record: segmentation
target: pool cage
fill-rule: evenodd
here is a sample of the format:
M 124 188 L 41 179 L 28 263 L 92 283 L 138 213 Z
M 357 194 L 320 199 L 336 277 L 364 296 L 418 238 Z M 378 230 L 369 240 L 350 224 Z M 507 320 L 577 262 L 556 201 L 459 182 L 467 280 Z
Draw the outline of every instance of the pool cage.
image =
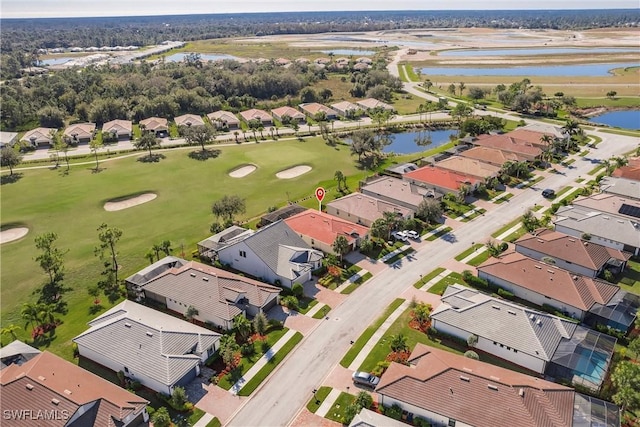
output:
M 608 335 L 582 327 L 578 326 L 570 339 L 563 338 L 560 343 L 547 367 L 545 374 L 556 379 L 564 379 L 570 381 L 574 384 L 581 385 L 595 391 L 599 391 L 605 376 L 613 354 L 616 339 Z
M 640 296 L 628 293 L 621 290 L 605 305 L 597 303 L 587 312 L 584 319 L 584 323 L 592 327 L 596 325 L 604 325 L 625 332 L 629 330 L 633 324 L 636 316 L 637 311 L 640 306 Z
M 573 422 L 572 427 L 616 427 L 620 426 L 620 415 L 619 408 L 612 403 L 604 401 L 600 399 L 577 393 L 575 393 L 574 404 Z

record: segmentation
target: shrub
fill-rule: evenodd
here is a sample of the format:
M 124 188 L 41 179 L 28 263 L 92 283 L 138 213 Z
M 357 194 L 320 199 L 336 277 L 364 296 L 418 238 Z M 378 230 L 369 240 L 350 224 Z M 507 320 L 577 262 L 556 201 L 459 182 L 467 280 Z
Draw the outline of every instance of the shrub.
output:
M 504 242 L 502 242 L 499 246 L 500 253 L 501 252 L 503 252 L 507 250 L 508 248 L 508 243 Z
M 431 423 L 427 420 L 423 418 L 419 417 L 414 417 L 413 422 L 415 426 L 420 427 L 431 427 Z
M 253 344 L 248 343 L 241 345 L 240 351 L 243 356 L 249 356 L 254 354 L 255 352 L 255 348 Z
M 385 408 L 385 415 L 391 418 L 396 420 L 400 420 L 402 416 L 402 408 L 397 404 L 395 404 L 390 407 Z
M 464 282 L 473 287 L 478 288 L 488 288 L 488 282 L 484 279 L 474 276 L 469 270 L 465 270 L 462 274 L 462 278 Z
M 603 278 L 607 281 L 611 283 L 613 283 L 615 282 L 615 278 L 613 274 L 610 270 L 604 270 L 603 274 Z
M 469 350 L 470 351 L 466 351 L 464 354 L 465 357 L 475 360 L 479 360 L 479 357 L 477 353 L 473 351 Z
M 375 368 L 373 369 L 372 374 L 379 377 L 383 374 L 390 365 L 390 361 L 382 361 L 377 363 Z
M 276 319 L 270 319 L 268 320 L 269 330 L 278 330 L 283 328 L 283 323 L 280 321 Z
M 500 296 L 507 299 L 512 299 L 514 298 L 514 294 L 513 293 L 501 288 L 499 288 L 497 292 L 499 296 Z
M 281 299 L 281 305 L 294 310 L 298 308 L 298 303 L 299 303 L 298 299 L 294 296 L 286 296 Z
M 302 284 L 298 283 L 294 283 L 291 290 L 294 296 L 295 296 L 299 298 L 303 297 L 304 293 L 304 288 Z

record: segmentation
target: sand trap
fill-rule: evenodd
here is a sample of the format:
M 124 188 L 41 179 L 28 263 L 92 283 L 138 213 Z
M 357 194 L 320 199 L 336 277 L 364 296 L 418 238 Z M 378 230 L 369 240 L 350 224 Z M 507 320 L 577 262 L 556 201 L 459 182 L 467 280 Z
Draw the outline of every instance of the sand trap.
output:
M 25 227 L 20 227 L 16 228 L 12 228 L 0 231 L 0 244 L 2 244 L 17 240 L 23 237 L 28 233 L 29 229 Z
M 305 165 L 297 166 L 287 169 L 277 173 L 276 177 L 280 179 L 291 179 L 297 177 L 306 173 L 312 170 L 312 167 Z
M 108 202 L 104 204 L 104 209 L 107 211 L 117 211 L 125 209 L 148 202 L 154 200 L 158 195 L 154 193 L 146 193 L 138 196 L 132 197 L 127 199 L 114 202 Z
M 254 165 L 244 165 L 229 172 L 229 176 L 235 178 L 242 178 L 250 174 L 256 170 L 258 168 Z

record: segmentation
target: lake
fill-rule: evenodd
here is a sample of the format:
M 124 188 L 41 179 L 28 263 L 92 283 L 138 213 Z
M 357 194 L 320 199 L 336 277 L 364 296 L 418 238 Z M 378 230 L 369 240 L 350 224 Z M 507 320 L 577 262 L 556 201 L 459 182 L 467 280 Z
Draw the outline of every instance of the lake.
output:
M 608 112 L 598 116 L 591 117 L 589 120 L 595 123 L 604 124 L 614 127 L 633 130 L 640 130 L 640 110 L 623 110 L 617 111 Z
M 41 59 L 38 65 L 40 66 L 47 65 L 58 65 L 63 64 L 71 60 L 81 58 L 83 57 L 81 57 L 75 56 L 77 57 L 60 57 L 44 59 Z
M 223 60 L 227 59 L 234 60 L 239 59 L 236 57 L 231 55 L 225 54 L 200 54 L 200 59 L 203 61 L 212 61 Z M 185 57 L 193 53 L 176 53 L 165 57 L 165 61 L 172 62 L 180 62 L 184 61 Z
M 464 49 L 450 50 L 439 52 L 437 56 L 462 56 L 467 57 L 490 56 L 521 56 L 528 55 L 581 54 L 614 53 L 637 52 L 637 49 L 631 48 L 556 48 L 549 47 L 545 48 L 530 48 L 508 49 Z
M 422 75 L 466 76 L 530 76 L 575 77 L 587 77 L 606 76 L 610 75 L 610 70 L 617 68 L 636 67 L 640 66 L 638 63 L 614 63 L 604 64 L 599 63 L 595 64 L 550 65 L 538 65 L 503 67 L 426 67 L 419 69 Z
M 375 51 L 368 50 L 346 49 L 334 49 L 332 50 L 320 50 L 320 52 L 327 54 L 339 55 L 344 56 L 370 56 L 375 54 Z
M 447 143 L 450 141 L 449 136 L 457 134 L 457 130 L 438 130 L 429 132 L 433 143 L 425 146 L 418 146 L 415 141 L 415 138 L 419 135 L 425 136 L 429 133 L 425 130 L 421 132 L 407 132 L 391 134 L 393 140 L 391 144 L 383 148 L 383 152 L 386 153 L 407 154 L 420 153 L 438 147 Z M 345 142 L 349 143 L 351 142 L 348 138 Z

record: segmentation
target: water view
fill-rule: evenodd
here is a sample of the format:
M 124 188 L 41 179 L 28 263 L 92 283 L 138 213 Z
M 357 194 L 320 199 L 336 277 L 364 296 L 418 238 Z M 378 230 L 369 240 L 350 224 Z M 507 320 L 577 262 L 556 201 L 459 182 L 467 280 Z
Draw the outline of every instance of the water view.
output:
M 223 54 L 199 54 L 202 61 L 213 61 L 229 59 L 232 60 L 239 59 L 233 55 Z M 165 61 L 172 62 L 180 62 L 184 61 L 185 57 L 193 53 L 176 53 L 165 57 Z
M 58 65 L 63 64 L 71 60 L 80 58 L 82 57 L 58 57 L 54 58 L 42 59 L 38 62 L 40 66 L 45 66 Z
M 583 54 L 614 53 L 637 52 L 637 49 L 631 48 L 520 48 L 518 49 L 464 49 L 450 50 L 439 52 L 438 56 L 463 56 L 467 57 L 486 56 L 514 56 L 556 54 Z
M 327 54 L 339 55 L 346 56 L 370 56 L 375 54 L 375 51 L 368 50 L 346 49 L 333 49 L 331 50 L 320 50 L 320 52 Z
M 416 131 L 391 134 L 392 143 L 383 148 L 383 153 L 410 154 L 424 152 L 448 143 L 450 135 L 458 134 L 456 130 L 447 130 L 427 131 L 425 130 L 421 132 Z M 419 136 L 422 138 L 431 137 L 431 143 L 427 145 L 418 145 L 415 138 Z M 345 141 L 350 144 L 351 140 L 348 139 Z
M 640 66 L 638 63 L 617 63 L 599 64 L 546 65 L 540 66 L 535 65 L 525 66 L 503 67 L 483 67 L 479 68 L 463 67 L 425 67 L 419 69 L 422 75 L 466 76 L 482 76 L 486 75 L 497 76 L 528 76 L 577 77 L 587 77 L 606 76 L 610 75 L 610 71 L 617 68 L 636 67 Z
M 614 111 L 590 118 L 590 121 L 600 124 L 604 124 L 610 126 L 633 130 L 640 130 L 640 110 L 625 110 L 621 111 Z

